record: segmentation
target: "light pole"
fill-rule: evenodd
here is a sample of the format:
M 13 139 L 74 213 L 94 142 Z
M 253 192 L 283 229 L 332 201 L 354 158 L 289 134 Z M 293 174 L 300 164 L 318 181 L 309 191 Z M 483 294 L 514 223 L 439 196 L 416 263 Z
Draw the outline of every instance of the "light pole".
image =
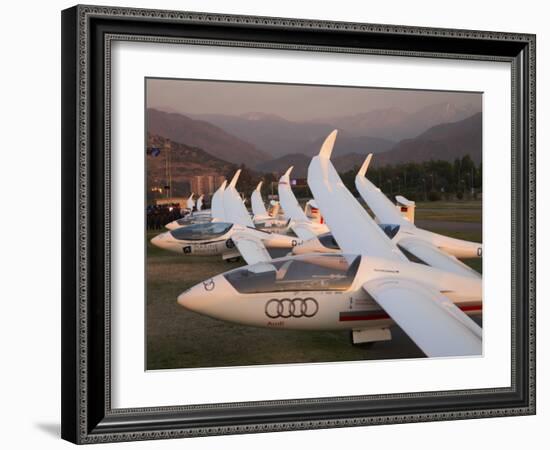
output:
M 168 186 L 167 193 L 166 191 L 166 196 L 167 198 L 172 195 L 172 189 L 171 166 L 171 147 L 172 149 L 171 141 L 167 138 L 164 145 L 164 149 L 166 153 L 165 161 L 166 163 L 166 186 Z

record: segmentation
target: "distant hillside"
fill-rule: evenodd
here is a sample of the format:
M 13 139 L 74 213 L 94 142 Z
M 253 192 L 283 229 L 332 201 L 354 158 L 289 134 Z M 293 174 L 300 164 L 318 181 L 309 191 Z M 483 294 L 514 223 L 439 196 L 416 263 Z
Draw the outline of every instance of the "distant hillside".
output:
M 349 116 L 305 122 L 291 121 L 273 114 L 254 112 L 234 116 L 219 114 L 203 114 L 190 117 L 180 114 L 163 112 L 152 109 L 148 110 L 150 132 L 202 149 L 214 156 L 264 172 L 281 172 L 294 163 L 296 175 L 303 176 L 307 168 L 307 158 L 316 154 L 327 134 L 335 128 L 339 130 L 333 153 L 333 161 L 339 170 L 348 170 L 360 164 L 367 153 L 376 153 L 375 164 L 383 164 L 434 159 L 453 160 L 468 153 L 478 163 L 481 158 L 481 113 L 475 113 L 476 106 L 467 105 L 459 107 L 450 103 L 442 103 L 425 107 L 413 113 L 406 112 L 398 108 L 381 109 Z
M 390 150 L 396 143 L 387 139 L 368 137 L 370 136 L 353 136 L 344 131 L 339 131 L 332 154 L 333 158 L 337 158 L 346 155 L 356 153 L 366 155 L 369 153 L 381 153 Z M 316 155 L 319 151 L 326 137 L 327 136 L 322 136 L 304 148 L 303 148 L 301 153 L 311 156 Z
M 377 166 L 410 162 L 420 162 L 432 160 L 443 160 L 451 162 L 468 154 L 476 164 L 480 163 L 482 155 L 482 114 L 478 113 L 464 120 L 437 125 L 429 129 L 415 138 L 402 140 L 386 151 L 386 146 L 392 144 L 388 141 L 369 138 L 363 142 L 339 133 L 335 146 L 332 159 L 334 165 L 339 172 L 345 172 L 361 165 L 368 152 L 377 154 L 372 163 Z M 292 165 L 296 166 L 292 174 L 297 177 L 306 177 L 311 156 L 307 156 L 302 153 L 292 153 L 261 164 L 256 167 L 260 172 L 275 172 L 280 174 Z M 317 154 L 321 141 L 309 152 L 313 155 Z M 342 149 L 357 150 L 345 153 Z M 358 142 L 357 147 L 352 144 Z M 372 143 L 369 148 L 368 142 Z
M 427 161 L 431 159 L 451 161 L 468 154 L 477 165 L 481 162 L 482 152 L 482 113 L 478 113 L 460 121 L 438 125 L 429 129 L 415 138 L 403 140 L 396 144 L 394 148 L 375 157 L 373 161 L 377 166 L 408 162 L 418 162 Z
M 323 123 L 294 122 L 273 114 L 269 114 L 253 112 L 237 116 L 218 114 L 205 114 L 192 116 L 193 118 L 206 121 L 250 143 L 268 154 L 274 159 L 289 154 L 302 152 L 303 148 L 324 137 L 334 129 L 332 125 Z
M 148 133 L 164 137 L 194 147 L 198 147 L 214 157 L 237 164 L 245 164 L 250 167 L 267 160 L 271 158 L 251 144 L 233 135 L 210 123 L 200 120 L 195 120 L 181 114 L 164 112 L 153 109 L 147 109 L 147 119 Z
M 307 169 L 312 158 L 301 153 L 295 153 L 293 154 L 289 154 L 261 164 L 257 165 L 256 169 L 261 172 L 268 173 L 276 173 L 280 175 L 286 171 L 290 166 L 294 166 L 292 177 L 303 178 L 307 176 Z
M 333 164 L 338 172 L 346 172 L 353 169 L 361 166 L 366 158 L 367 154 L 363 153 L 350 153 L 333 159 Z
M 441 103 L 427 106 L 411 113 L 396 107 L 383 109 L 379 109 L 347 116 L 339 116 L 303 121 L 291 121 L 274 114 L 254 112 L 239 115 L 211 114 L 189 115 L 195 119 L 208 122 L 230 134 L 250 143 L 274 159 L 290 154 L 303 153 L 309 155 L 314 155 L 324 138 L 334 129 L 339 129 L 339 134 L 334 155 L 339 156 L 349 153 L 380 152 L 392 148 L 391 144 L 403 139 L 418 135 L 437 124 L 460 121 L 478 112 L 477 106 L 472 105 L 458 106 L 452 103 Z
M 334 127 L 356 136 L 372 136 L 390 139 L 395 141 L 417 135 L 437 124 L 460 121 L 480 111 L 475 105 L 457 106 L 451 103 L 440 103 L 434 105 L 430 105 L 412 113 L 396 108 L 379 109 L 353 115 L 328 118 L 312 121 L 314 123 L 329 123 Z
M 187 193 L 189 180 L 196 175 L 223 175 L 231 171 L 235 170 L 236 166 L 213 156 L 198 147 L 193 147 L 183 144 L 177 142 L 171 141 L 171 150 L 172 180 L 174 195 L 182 195 Z M 166 183 L 166 162 L 167 152 L 164 148 L 166 142 L 166 138 L 156 135 L 148 134 L 147 145 L 149 149 L 155 147 L 160 149 L 161 153 L 157 156 L 147 155 L 147 182 L 148 188 L 159 186 L 164 186 Z

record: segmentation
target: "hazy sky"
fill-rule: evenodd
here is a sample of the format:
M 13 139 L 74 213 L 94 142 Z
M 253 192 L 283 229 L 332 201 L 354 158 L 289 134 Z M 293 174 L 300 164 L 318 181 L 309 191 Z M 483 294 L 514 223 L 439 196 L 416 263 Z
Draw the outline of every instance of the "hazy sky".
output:
M 248 83 L 234 82 L 203 81 L 147 79 L 147 107 L 161 109 L 174 112 L 198 114 L 209 113 L 236 115 L 251 112 L 271 113 L 290 120 L 306 120 L 356 114 L 373 110 L 395 107 L 408 112 L 413 112 L 429 105 L 448 102 L 460 107 L 470 105 L 481 112 L 481 95 L 474 93 L 439 91 L 424 91 L 389 89 L 329 87 L 319 86 Z

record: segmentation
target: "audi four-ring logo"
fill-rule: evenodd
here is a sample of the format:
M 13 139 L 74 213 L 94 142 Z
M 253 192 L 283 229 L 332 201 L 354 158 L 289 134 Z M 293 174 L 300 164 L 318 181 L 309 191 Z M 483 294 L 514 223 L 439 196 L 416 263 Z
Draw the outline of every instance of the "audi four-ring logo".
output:
M 265 313 L 267 317 L 275 319 L 276 318 L 288 318 L 292 317 L 296 318 L 307 317 L 307 318 L 315 316 L 319 309 L 318 302 L 313 298 L 310 297 L 306 298 L 294 298 L 272 299 L 267 302 L 265 306 Z

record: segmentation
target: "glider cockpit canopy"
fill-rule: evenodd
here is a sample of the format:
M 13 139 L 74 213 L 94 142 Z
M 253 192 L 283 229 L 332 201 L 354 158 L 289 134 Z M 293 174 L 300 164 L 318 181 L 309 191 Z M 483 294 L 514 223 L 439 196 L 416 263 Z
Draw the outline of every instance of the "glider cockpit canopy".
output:
M 196 224 L 175 229 L 170 232 L 173 237 L 178 240 L 193 241 L 207 240 L 217 238 L 222 236 L 228 232 L 233 227 L 233 223 L 219 222 Z
M 393 239 L 398 232 L 400 228 L 400 224 L 379 224 L 379 226 L 384 232 L 390 240 Z
M 317 237 L 323 246 L 329 249 L 337 250 L 341 250 L 333 235 L 329 232 L 330 233 L 324 233 L 320 235 Z
M 274 292 L 319 291 L 343 291 L 348 289 L 352 284 L 357 273 L 361 260 L 361 256 L 351 255 L 344 255 L 329 254 L 325 255 L 306 255 L 302 257 L 280 258 L 269 262 L 269 270 L 266 270 L 265 264 L 252 265 L 237 269 L 225 274 L 225 278 L 238 292 L 246 294 Z

